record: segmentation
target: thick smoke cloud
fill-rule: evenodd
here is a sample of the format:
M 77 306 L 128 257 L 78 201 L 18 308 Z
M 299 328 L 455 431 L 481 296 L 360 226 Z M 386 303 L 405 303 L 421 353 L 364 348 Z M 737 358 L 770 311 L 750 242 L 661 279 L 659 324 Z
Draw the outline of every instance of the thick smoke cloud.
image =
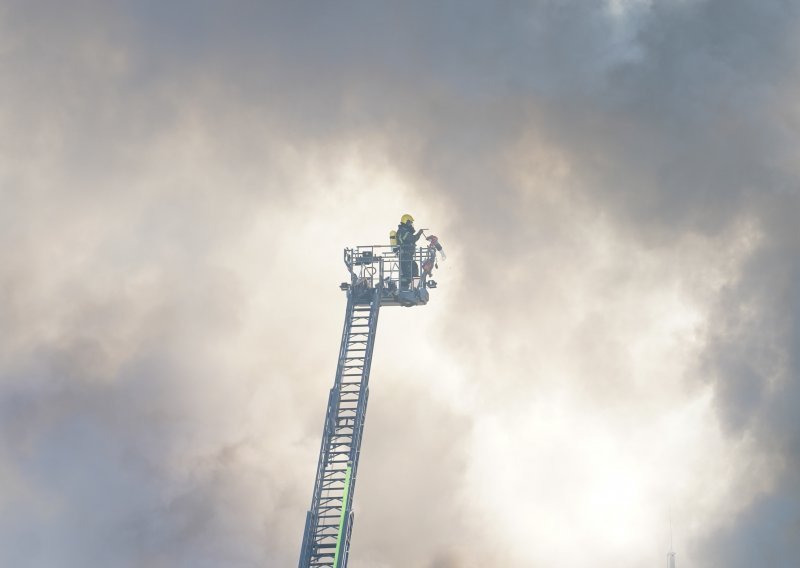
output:
M 287 566 L 295 564 L 341 323 L 341 246 L 379 240 L 406 209 L 441 235 L 451 259 L 441 265 L 443 286 L 425 309 L 383 313 L 358 488 L 352 566 L 584 566 L 589 562 L 635 567 L 663 561 L 672 510 L 680 564 L 699 566 L 791 566 L 798 555 L 800 443 L 798 361 L 798 130 L 797 5 L 788 1 L 564 2 L 382 5 L 243 2 L 0 3 L 0 224 L 0 564 L 12 566 Z

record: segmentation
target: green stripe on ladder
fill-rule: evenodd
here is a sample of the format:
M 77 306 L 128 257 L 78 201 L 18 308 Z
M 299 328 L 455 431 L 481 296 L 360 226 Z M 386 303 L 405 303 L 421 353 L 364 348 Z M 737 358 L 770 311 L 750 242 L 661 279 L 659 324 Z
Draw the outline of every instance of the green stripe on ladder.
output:
M 338 568 L 339 564 L 338 563 L 343 536 L 343 530 L 347 506 L 351 477 L 352 466 L 348 465 L 346 470 L 344 484 L 344 489 L 342 503 L 342 507 L 339 526 L 337 542 L 335 552 L 333 567 Z

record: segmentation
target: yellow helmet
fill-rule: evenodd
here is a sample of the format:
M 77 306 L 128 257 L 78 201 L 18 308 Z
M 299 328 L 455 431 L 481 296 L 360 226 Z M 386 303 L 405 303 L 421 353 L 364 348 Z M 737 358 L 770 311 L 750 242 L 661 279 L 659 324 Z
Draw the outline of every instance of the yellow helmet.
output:
M 414 219 L 412 215 L 408 214 L 404 214 L 401 218 L 401 224 L 404 224 L 409 221 L 412 223 L 414 222 Z
M 395 246 L 397 243 L 396 235 L 396 231 L 392 229 L 389 233 L 389 239 L 390 245 Z

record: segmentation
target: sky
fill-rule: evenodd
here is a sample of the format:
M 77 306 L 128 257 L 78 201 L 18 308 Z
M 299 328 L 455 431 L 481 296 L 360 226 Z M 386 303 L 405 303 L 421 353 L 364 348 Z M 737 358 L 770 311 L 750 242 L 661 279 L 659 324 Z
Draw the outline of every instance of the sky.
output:
M 345 301 L 343 247 L 384 242 L 404 212 L 439 236 L 447 254 L 427 307 L 383 309 L 372 366 L 370 402 L 357 484 L 350 568 L 664 566 L 671 537 L 679 567 L 794 567 L 800 552 L 800 6 L 789 0 L 534 0 L 526 2 L 348 2 L 0 0 L 0 565 L 18 567 L 280 567 L 296 565 L 312 490 L 327 395 L 334 376 Z

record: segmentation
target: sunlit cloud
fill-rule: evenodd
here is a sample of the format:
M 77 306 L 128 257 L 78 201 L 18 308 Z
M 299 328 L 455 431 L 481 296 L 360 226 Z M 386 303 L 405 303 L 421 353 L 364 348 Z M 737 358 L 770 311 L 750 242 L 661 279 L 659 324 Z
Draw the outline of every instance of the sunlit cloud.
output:
M 435 275 L 440 285 L 425 308 L 388 308 L 381 312 L 356 500 L 351 567 L 640 566 L 663 563 L 671 527 L 681 566 L 753 566 L 765 558 L 785 567 L 797 556 L 798 432 L 798 226 L 796 11 L 784 2 L 545 2 L 500 7 L 466 3 L 457 12 L 420 2 L 400 8 L 247 4 L 224 7 L 125 1 L 113 5 L 4 2 L 0 15 L 0 127 L 0 564 L 12 566 L 286 566 L 296 564 L 342 323 L 345 246 L 384 243 L 404 212 L 441 238 L 448 256 Z

